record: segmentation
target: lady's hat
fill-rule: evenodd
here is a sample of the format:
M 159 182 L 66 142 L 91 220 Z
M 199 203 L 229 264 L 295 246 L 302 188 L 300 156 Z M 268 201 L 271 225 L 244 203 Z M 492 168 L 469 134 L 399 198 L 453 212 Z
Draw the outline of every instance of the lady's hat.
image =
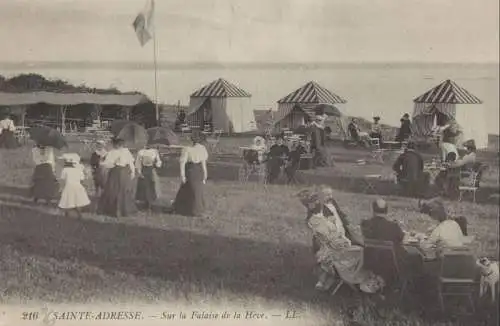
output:
M 254 144 L 257 144 L 265 142 L 265 139 L 264 138 L 260 136 L 256 136 L 253 140 Z
M 79 164 L 81 160 L 80 156 L 76 153 L 65 153 L 59 158 L 61 159 L 66 163 Z
M 106 145 L 106 142 L 103 140 L 97 140 L 95 143 L 98 145 L 102 145 L 102 146 Z
M 463 143 L 463 146 L 468 149 L 475 150 L 476 150 L 476 145 L 474 139 L 470 139 Z
M 300 191 L 297 195 L 297 196 L 303 205 L 307 207 L 311 204 L 319 202 L 320 197 L 319 196 L 317 192 L 307 189 Z
M 372 208 L 374 213 L 380 215 L 386 215 L 388 212 L 388 206 L 385 200 L 379 198 L 372 203 Z
M 381 119 L 380 116 L 377 116 L 373 117 L 373 120 L 378 121 Z
M 200 130 L 194 129 L 196 130 L 192 130 L 191 135 L 191 140 L 196 143 L 200 143 L 204 141 L 205 139 L 204 135 Z

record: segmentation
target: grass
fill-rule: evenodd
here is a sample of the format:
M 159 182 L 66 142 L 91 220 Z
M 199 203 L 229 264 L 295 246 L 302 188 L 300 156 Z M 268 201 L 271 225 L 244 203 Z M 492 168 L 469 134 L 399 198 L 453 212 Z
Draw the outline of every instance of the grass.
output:
M 160 304 L 166 307 L 178 306 L 239 311 L 250 309 L 283 311 L 292 307 L 302 313 L 299 325 L 349 325 L 349 321 L 357 321 L 364 325 L 460 325 L 458 317 L 443 322 L 423 314 L 423 310 L 411 303 L 410 308 L 392 301 L 378 302 L 366 297 L 354 295 L 344 288 L 334 297 L 320 295 L 314 291 L 315 276 L 312 271 L 314 264 L 310 246 L 310 235 L 304 223 L 304 209 L 294 195 L 302 188 L 277 185 L 265 187 L 256 183 L 240 184 L 231 179 L 237 175 L 237 164 L 219 162 L 209 167 L 210 178 L 206 190 L 209 218 L 189 218 L 155 212 L 149 215 L 143 213 L 119 220 L 89 213 L 81 221 L 63 217 L 56 208 L 32 204 L 26 193 L 32 171 L 29 147 L 0 154 L 0 303 L 7 304 L 69 303 L 93 305 Z M 469 232 L 478 238 L 474 250 L 477 255 L 498 257 L 498 205 L 447 202 L 450 212 L 466 216 L 469 222 Z M 433 223 L 428 217 L 417 212 L 417 200 L 391 195 L 386 197 L 391 209 L 390 217 L 398 220 L 410 230 L 426 231 Z M 377 196 L 336 190 L 335 197 L 356 226 L 370 216 L 370 203 Z M 161 181 L 162 193 L 159 206 L 168 206 L 178 189 L 177 163 L 169 165 Z M 329 183 L 326 176 L 336 173 L 341 174 L 353 164 L 340 161 L 334 169 L 315 172 L 318 181 Z M 221 139 L 222 151 L 231 152 L 248 140 Z M 339 157 L 353 160 L 366 153 L 332 149 Z M 89 155 L 80 145 L 72 143 L 69 150 Z M 368 165 L 360 169 L 391 169 L 386 166 Z M 461 320 L 467 325 L 480 324 L 469 320 Z M 352 167 L 350 174 L 364 173 Z M 85 182 L 91 192 L 91 182 Z

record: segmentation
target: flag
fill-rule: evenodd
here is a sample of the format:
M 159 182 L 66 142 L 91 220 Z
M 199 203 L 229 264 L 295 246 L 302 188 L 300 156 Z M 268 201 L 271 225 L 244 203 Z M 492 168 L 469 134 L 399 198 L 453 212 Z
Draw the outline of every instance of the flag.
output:
M 154 0 L 147 0 L 145 8 L 138 14 L 133 23 L 133 27 L 136 33 L 141 46 L 144 46 L 152 37 L 153 20 L 154 4 Z

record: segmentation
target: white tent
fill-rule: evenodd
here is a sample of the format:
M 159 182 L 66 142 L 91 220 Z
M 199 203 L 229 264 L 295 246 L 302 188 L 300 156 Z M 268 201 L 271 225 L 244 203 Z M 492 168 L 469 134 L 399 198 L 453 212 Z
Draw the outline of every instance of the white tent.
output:
M 427 137 L 431 135 L 433 129 L 440 120 L 447 120 L 453 117 L 460 126 L 462 131 L 461 140 L 457 145 L 462 145 L 463 141 L 474 139 L 476 144 L 477 148 L 486 148 L 488 144 L 488 133 L 486 127 L 486 118 L 482 101 L 451 80 L 447 80 L 413 100 L 416 106 L 414 106 L 412 126 L 413 136 L 420 137 Z
M 336 128 L 345 129 L 345 119 L 338 107 L 343 104 L 347 103 L 347 101 L 313 81 L 311 81 L 300 88 L 294 91 L 278 101 L 278 110 L 276 126 L 278 130 L 285 128 L 294 129 L 304 124 L 307 117 L 313 117 L 315 113 L 310 111 L 322 106 L 326 111 L 331 110 L 331 112 L 325 112 L 328 117 L 327 121 L 331 120 L 333 124 L 337 125 Z
M 255 129 L 255 121 L 251 103 L 251 95 L 243 90 L 223 79 L 218 79 L 196 91 L 191 95 L 189 108 L 187 112 L 187 119 L 190 125 L 202 128 L 206 122 L 212 123 L 214 129 L 222 130 L 229 133 L 233 132 L 237 133 L 250 131 Z

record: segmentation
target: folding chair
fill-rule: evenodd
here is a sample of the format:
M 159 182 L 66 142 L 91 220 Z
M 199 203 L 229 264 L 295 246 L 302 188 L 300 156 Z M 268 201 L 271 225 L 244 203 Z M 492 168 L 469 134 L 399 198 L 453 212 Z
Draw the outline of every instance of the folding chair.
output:
M 440 274 L 438 282 L 438 297 L 441 310 L 443 312 L 445 311 L 444 298 L 449 297 L 463 297 L 467 298 L 473 313 L 475 312 L 475 307 L 473 295 L 477 286 L 475 281 L 476 271 L 475 259 L 469 248 L 459 249 L 449 249 L 442 250 L 440 261 Z
M 475 204 L 476 200 L 476 193 L 479 188 L 479 186 L 482 175 L 483 172 L 486 167 L 485 165 L 481 165 L 474 171 L 469 172 L 469 176 L 465 179 L 465 183 L 459 186 L 459 201 L 462 201 L 463 195 L 464 193 L 468 193 L 469 192 L 473 194 L 473 201 Z

